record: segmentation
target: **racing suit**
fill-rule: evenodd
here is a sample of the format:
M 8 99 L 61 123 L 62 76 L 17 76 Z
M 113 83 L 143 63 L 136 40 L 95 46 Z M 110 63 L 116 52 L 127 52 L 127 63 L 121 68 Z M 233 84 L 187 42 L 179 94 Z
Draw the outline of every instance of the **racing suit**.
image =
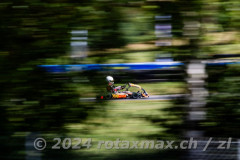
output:
M 115 87 L 114 85 L 108 85 L 107 87 L 107 91 L 112 93 L 116 93 L 120 90 L 124 88 L 123 86 L 119 86 Z

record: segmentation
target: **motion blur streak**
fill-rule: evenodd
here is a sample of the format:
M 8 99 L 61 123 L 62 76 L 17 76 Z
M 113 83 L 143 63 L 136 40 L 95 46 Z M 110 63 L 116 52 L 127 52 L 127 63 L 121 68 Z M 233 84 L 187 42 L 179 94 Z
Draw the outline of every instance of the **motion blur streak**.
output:
M 0 7 L 0 104 L 0 159 L 12 160 L 19 159 L 34 160 L 49 159 L 53 160 L 68 159 L 112 159 L 116 160 L 141 159 L 159 159 L 170 160 L 187 159 L 191 160 L 200 159 L 239 159 L 240 115 L 240 105 L 239 101 L 240 87 L 240 44 L 240 0 L 234 0 L 123 0 L 20 0 L 16 1 L 0 0 Z M 191 137 L 199 141 L 198 146 L 195 150 L 119 150 L 100 150 L 84 147 L 84 140 L 79 150 L 51 150 L 50 146 L 57 143 L 51 137 L 92 138 L 93 142 L 101 141 L 111 141 L 117 138 L 133 141 L 149 140 L 180 141 Z M 105 80 L 106 76 L 114 76 L 114 85 L 122 87 L 129 82 L 143 87 L 150 95 L 148 100 L 97 100 L 96 97 L 108 94 L 106 88 L 108 84 Z M 225 140 L 231 136 L 231 147 L 220 150 L 215 146 L 215 142 Z M 47 144 L 45 150 L 36 150 L 33 145 L 36 138 L 46 139 Z M 202 150 L 210 136 L 212 141 L 204 152 Z M 139 92 L 138 88 L 130 88 L 130 92 Z M 42 141 L 37 141 L 40 147 L 45 147 Z

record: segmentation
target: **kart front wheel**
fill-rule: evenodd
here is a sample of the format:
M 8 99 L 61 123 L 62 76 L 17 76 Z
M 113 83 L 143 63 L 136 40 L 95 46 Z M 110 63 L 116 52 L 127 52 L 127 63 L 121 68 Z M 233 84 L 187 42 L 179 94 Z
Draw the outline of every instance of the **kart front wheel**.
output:
M 134 92 L 133 91 L 131 98 L 135 99 L 139 98 L 139 97 L 138 93 Z

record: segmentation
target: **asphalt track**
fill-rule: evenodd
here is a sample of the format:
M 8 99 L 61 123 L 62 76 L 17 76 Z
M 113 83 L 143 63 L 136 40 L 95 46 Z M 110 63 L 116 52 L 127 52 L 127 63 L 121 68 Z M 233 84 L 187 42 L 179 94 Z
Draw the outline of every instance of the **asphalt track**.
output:
M 154 100 L 173 100 L 179 98 L 183 98 L 187 96 L 189 94 L 172 94 L 168 95 L 153 95 L 148 98 L 134 99 L 111 99 L 106 101 L 146 101 L 147 99 L 147 101 L 151 100 L 149 101 Z M 80 101 L 95 101 L 98 99 L 94 98 L 80 98 Z

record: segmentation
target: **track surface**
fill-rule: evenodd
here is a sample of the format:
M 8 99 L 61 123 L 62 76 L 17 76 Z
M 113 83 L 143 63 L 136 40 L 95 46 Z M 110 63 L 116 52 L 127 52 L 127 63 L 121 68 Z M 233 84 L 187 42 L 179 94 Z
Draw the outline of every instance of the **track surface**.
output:
M 148 98 L 134 99 L 112 99 L 107 101 L 140 101 L 149 100 L 147 101 L 152 100 L 171 100 L 187 96 L 187 94 L 173 94 L 169 95 L 153 95 Z M 80 98 L 80 101 L 94 101 L 97 99 L 95 98 Z

